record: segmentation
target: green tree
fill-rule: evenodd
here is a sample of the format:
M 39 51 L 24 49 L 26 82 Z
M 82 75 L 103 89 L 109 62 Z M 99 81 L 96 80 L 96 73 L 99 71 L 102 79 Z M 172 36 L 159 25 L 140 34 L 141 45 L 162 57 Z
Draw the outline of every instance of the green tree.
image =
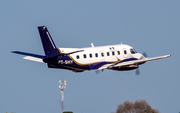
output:
M 151 108 L 151 106 L 144 100 L 138 100 L 133 103 L 128 101 L 126 101 L 122 104 L 118 105 L 118 107 L 116 113 L 158 113 L 160 112 L 156 109 Z

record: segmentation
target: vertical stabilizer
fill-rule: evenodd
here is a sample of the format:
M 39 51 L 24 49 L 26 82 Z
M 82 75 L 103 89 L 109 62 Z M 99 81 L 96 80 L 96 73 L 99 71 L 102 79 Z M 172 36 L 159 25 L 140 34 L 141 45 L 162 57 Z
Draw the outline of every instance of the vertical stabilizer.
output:
M 47 28 L 45 27 L 47 26 L 39 26 L 38 28 L 42 43 L 44 50 L 45 55 L 48 57 L 49 56 L 50 57 L 55 56 L 59 54 L 60 54 L 60 53 L 51 37 L 50 33 L 49 33 Z

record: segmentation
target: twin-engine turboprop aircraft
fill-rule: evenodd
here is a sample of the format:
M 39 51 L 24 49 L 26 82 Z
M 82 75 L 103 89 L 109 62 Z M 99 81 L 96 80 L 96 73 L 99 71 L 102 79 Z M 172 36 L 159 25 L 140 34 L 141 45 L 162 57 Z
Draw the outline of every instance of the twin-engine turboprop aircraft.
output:
M 123 44 L 113 45 L 94 47 L 93 43 L 90 43 L 92 47 L 84 48 L 57 48 L 53 40 L 52 39 L 50 34 L 46 26 L 39 26 L 38 28 L 42 43 L 44 49 L 45 57 L 44 55 L 40 55 L 29 53 L 17 51 L 13 51 L 13 53 L 21 54 L 22 55 L 27 55 L 23 58 L 25 59 L 40 62 L 45 63 L 47 64 L 49 68 L 53 68 L 66 69 L 71 70 L 75 72 L 82 72 L 86 70 L 102 70 L 107 69 L 121 71 L 128 70 L 132 70 L 137 68 L 142 64 L 148 61 L 156 60 L 169 57 L 172 55 L 168 55 L 150 58 L 146 58 L 145 55 L 136 52 L 134 48 L 128 45 Z

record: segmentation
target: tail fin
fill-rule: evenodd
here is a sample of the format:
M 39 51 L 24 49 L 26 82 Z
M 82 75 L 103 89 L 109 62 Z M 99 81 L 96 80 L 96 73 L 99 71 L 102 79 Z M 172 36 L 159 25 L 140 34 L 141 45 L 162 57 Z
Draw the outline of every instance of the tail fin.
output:
M 42 43 L 44 50 L 45 55 L 48 57 L 50 57 L 55 56 L 60 54 L 60 53 L 52 39 L 50 33 L 49 33 L 47 28 L 45 27 L 47 26 L 39 26 L 38 28 Z

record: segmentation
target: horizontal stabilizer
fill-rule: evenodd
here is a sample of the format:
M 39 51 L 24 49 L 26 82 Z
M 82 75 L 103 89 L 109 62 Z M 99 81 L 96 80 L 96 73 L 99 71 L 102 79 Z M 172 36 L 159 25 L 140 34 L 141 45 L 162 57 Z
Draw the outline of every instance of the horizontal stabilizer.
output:
M 12 51 L 12 53 L 14 53 L 22 55 L 26 55 L 27 56 L 23 57 L 24 59 L 38 62 L 44 63 L 43 60 L 44 56 L 30 53 L 23 52 L 17 51 Z
M 25 56 L 27 57 L 23 57 L 24 59 L 34 61 L 44 63 L 42 59 L 40 58 L 29 56 Z
M 42 59 L 45 57 L 42 55 L 40 55 L 29 53 L 17 51 L 12 51 L 12 53 L 14 53 L 24 55 L 30 56 Z

